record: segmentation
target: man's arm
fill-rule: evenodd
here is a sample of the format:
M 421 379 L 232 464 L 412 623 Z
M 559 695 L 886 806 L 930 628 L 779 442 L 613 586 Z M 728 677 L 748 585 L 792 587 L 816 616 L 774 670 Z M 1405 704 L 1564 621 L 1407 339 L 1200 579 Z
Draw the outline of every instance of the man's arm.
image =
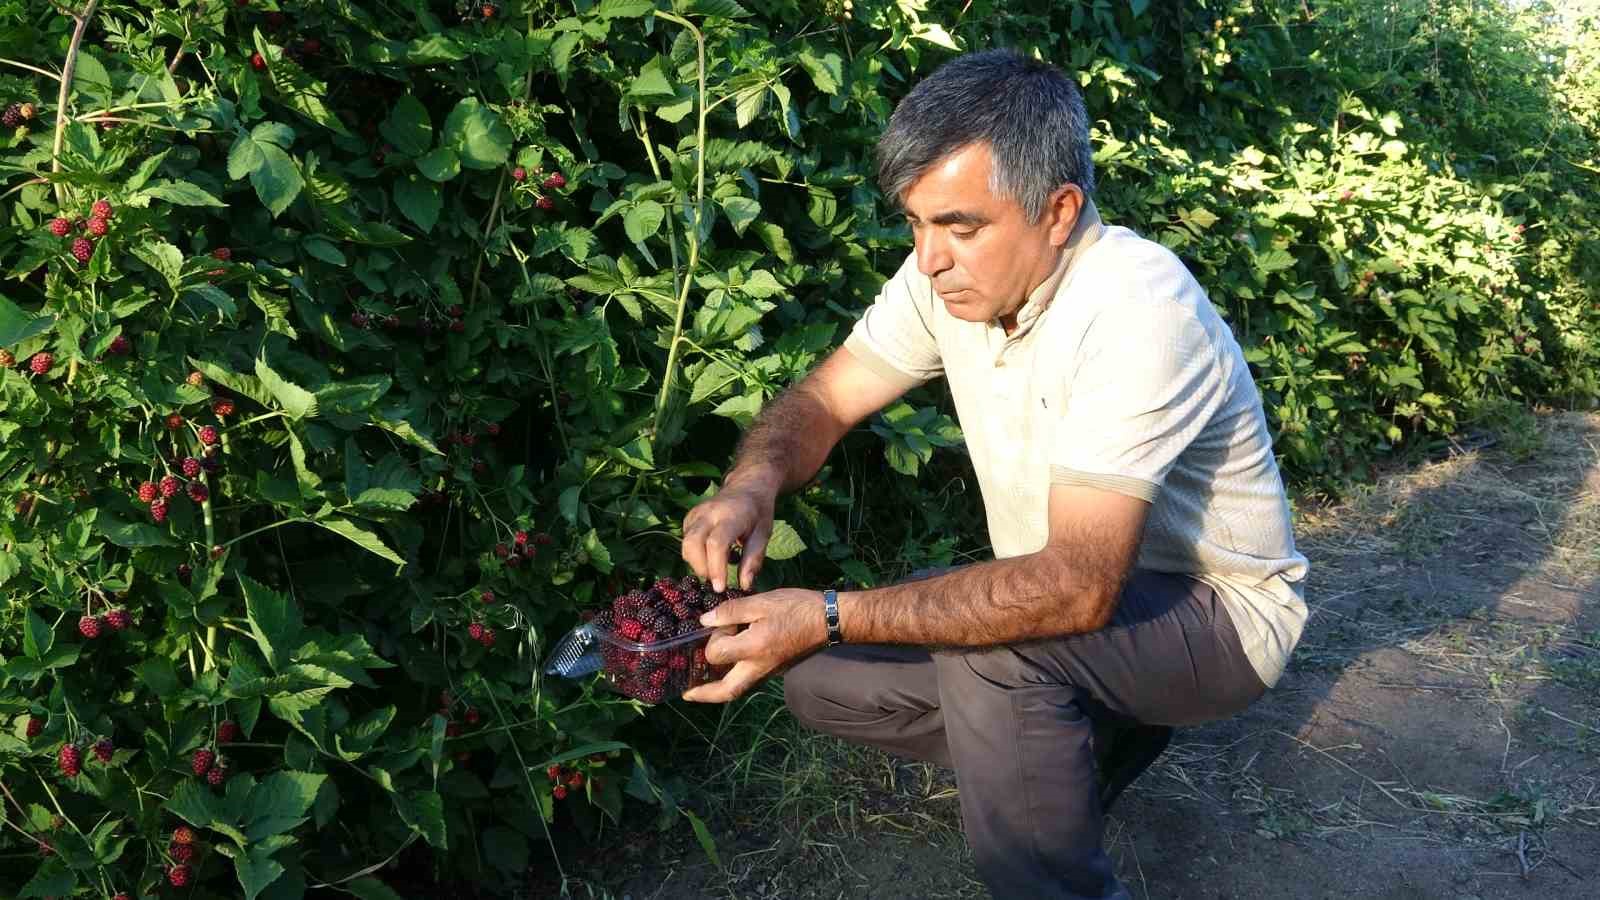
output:
M 841 347 L 798 383 L 766 405 L 738 445 L 735 460 L 716 497 L 693 508 L 685 518 L 682 556 L 696 574 L 711 581 L 715 590 L 723 590 L 729 548 L 736 539 L 744 543 L 739 582 L 748 588 L 761 564 L 771 530 L 776 496 L 800 487 L 814 477 L 839 439 L 868 415 L 888 405 L 907 390 L 907 384 L 893 382 L 861 362 L 849 351 Z
M 1055 484 L 1049 494 L 1049 536 L 1045 547 L 1033 553 L 969 566 L 941 576 L 873 590 L 838 594 L 841 633 L 847 642 L 917 644 L 943 646 L 986 646 L 1097 630 L 1111 620 L 1124 580 L 1134 565 L 1150 503 L 1100 488 Z

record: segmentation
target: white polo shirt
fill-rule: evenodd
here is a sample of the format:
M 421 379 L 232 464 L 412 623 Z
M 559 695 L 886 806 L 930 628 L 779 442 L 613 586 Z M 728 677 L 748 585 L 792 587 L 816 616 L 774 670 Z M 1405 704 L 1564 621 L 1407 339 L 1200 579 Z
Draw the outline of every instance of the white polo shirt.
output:
M 1295 548 L 1288 504 L 1258 391 L 1234 335 L 1175 254 L 1123 227 L 1106 227 L 1088 202 L 1053 274 L 1028 297 L 1009 336 L 997 321 L 971 323 L 950 315 L 911 254 L 854 327 L 844 346 L 873 371 L 906 388 L 946 376 L 982 493 L 994 553 L 999 559 L 1035 552 L 1046 543 L 1048 495 L 1052 483 L 1092 485 L 1152 502 L 1137 567 L 1194 576 L 1215 589 L 1234 623 L 1247 656 L 1266 685 L 1276 683 L 1307 619 L 1303 586 L 1310 564 Z

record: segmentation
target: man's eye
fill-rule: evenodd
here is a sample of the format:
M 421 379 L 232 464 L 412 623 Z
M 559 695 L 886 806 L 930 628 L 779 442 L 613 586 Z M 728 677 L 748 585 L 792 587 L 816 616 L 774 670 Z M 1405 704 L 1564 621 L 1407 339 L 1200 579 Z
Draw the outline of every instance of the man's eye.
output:
M 969 239 L 977 235 L 978 229 L 972 228 L 973 229 L 961 230 L 952 229 L 951 233 L 956 237 L 962 239 Z

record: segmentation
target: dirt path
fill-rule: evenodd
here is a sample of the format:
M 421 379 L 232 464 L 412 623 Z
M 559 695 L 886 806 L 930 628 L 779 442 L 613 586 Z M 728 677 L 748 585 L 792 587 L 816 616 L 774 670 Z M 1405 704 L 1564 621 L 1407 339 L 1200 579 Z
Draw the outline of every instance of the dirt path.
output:
M 1137 898 L 1590 898 L 1600 883 L 1600 416 L 1569 414 L 1514 422 L 1495 445 L 1391 474 L 1336 508 L 1296 514 L 1300 545 L 1313 563 L 1310 624 L 1281 684 L 1243 716 L 1181 733 L 1170 752 L 1125 795 L 1105 834 L 1122 876 Z M 753 752 L 708 760 L 700 776 L 724 868 L 712 867 L 685 827 L 662 836 L 642 830 L 605 853 L 612 875 L 576 886 L 576 896 L 791 898 L 984 897 L 961 842 L 954 775 L 802 732 L 782 713 L 780 694 L 770 689 L 729 717 L 717 746 L 756 746 Z M 582 857 L 568 860 L 569 871 L 596 873 Z

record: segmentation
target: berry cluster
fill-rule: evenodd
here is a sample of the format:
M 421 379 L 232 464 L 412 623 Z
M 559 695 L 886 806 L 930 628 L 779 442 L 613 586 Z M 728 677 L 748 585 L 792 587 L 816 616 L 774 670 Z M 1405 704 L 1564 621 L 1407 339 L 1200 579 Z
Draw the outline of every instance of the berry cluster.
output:
M 203 777 L 211 787 L 219 787 L 223 785 L 228 777 L 229 771 L 225 764 L 224 760 L 220 759 L 214 751 L 208 748 L 201 748 L 194 753 L 191 759 L 191 769 L 197 777 Z
M 0 117 L 0 124 L 7 128 L 15 128 L 21 125 L 26 121 L 33 119 L 36 114 L 36 106 L 31 102 L 24 102 L 18 103 L 14 102 L 6 106 Z
M 79 633 L 87 639 L 92 640 L 99 638 L 108 626 L 113 632 L 121 632 L 131 625 L 131 617 L 125 608 L 117 607 L 103 614 L 87 614 L 81 617 L 78 624 Z
M 563 190 L 567 184 L 567 179 L 559 170 L 545 176 L 542 167 L 537 167 L 531 172 L 523 166 L 516 166 L 511 173 L 511 178 L 515 182 L 514 191 L 520 194 L 532 195 L 536 208 L 547 211 L 554 209 L 555 204 L 552 196 Z M 540 184 L 536 189 L 530 182 L 530 178 L 537 180 Z
M 651 649 L 648 645 L 692 635 L 702 629 L 698 617 L 728 599 L 745 595 L 737 587 L 718 593 L 692 575 L 677 581 L 661 577 L 646 590 L 633 590 L 614 599 L 609 609 L 599 611 L 590 622 L 609 633 L 613 639 L 647 646 L 635 649 L 607 641 L 602 650 L 605 678 L 622 693 L 649 703 L 656 703 L 720 676 L 706 661 L 703 638 L 662 649 Z
M 75 237 L 70 246 L 70 252 L 80 264 L 86 264 L 94 253 L 94 239 L 102 238 L 110 232 L 110 221 L 114 213 L 112 205 L 104 199 L 95 201 L 92 205 L 89 216 L 85 219 L 70 219 L 58 216 L 49 222 L 48 229 L 57 238 L 65 238 L 72 234 L 75 229 L 81 229 L 87 234 Z

